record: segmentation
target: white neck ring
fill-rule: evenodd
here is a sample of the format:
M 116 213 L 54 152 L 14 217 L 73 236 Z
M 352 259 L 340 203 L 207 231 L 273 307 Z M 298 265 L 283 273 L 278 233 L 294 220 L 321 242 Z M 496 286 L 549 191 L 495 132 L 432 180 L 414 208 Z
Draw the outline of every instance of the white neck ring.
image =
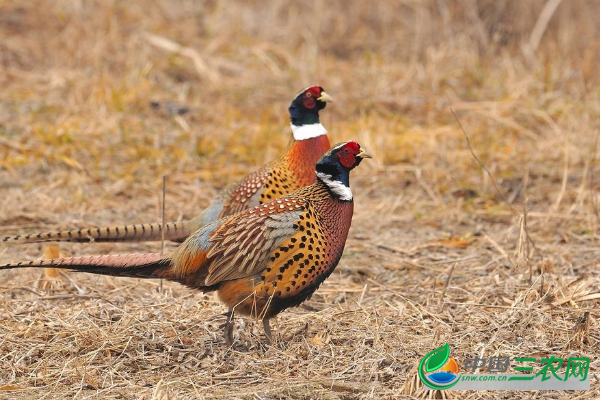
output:
M 313 138 L 327 134 L 327 131 L 321 123 L 313 123 L 315 124 L 310 124 L 298 126 L 291 124 L 291 127 L 294 139 L 298 141 Z
M 346 201 L 350 201 L 353 199 L 353 195 L 351 189 L 343 183 L 341 181 L 333 180 L 332 176 L 328 174 L 321 172 L 316 172 L 317 177 L 327 185 L 331 191 L 335 194 L 342 200 Z

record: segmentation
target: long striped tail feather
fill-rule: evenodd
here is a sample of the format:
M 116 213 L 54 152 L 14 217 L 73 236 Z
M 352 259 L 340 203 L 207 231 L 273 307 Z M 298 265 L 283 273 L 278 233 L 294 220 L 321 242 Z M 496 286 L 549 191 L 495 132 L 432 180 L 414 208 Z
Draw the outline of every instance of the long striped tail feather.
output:
M 106 255 L 58 258 L 5 264 L 0 266 L 0 270 L 23 268 L 60 268 L 82 272 L 113 276 L 141 278 L 163 278 L 169 280 L 175 279 L 171 269 L 171 262 L 169 258 L 162 254 L 158 253 L 148 253 L 146 254 Z
M 60 231 L 4 237 L 0 242 L 6 244 L 23 244 L 45 242 L 77 242 L 81 243 L 90 242 L 128 242 L 159 241 L 163 239 L 163 225 L 159 223 L 129 225 Z M 190 221 L 174 222 L 169 222 L 164 224 L 164 240 L 181 242 L 197 229 L 193 229 L 196 225 L 195 220 Z

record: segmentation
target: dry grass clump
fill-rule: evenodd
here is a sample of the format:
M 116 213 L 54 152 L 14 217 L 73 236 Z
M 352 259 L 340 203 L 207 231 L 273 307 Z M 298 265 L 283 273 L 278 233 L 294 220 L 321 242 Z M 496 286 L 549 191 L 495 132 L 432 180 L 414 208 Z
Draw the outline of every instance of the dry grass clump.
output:
M 310 301 L 279 316 L 276 326 L 278 345 L 266 348 L 258 323 L 240 318 L 234 347 L 225 347 L 219 327 L 223 308 L 214 298 L 175 285 L 153 282 L 65 273 L 49 284 L 40 282 L 41 271 L 3 271 L 0 292 L 0 398 L 153 398 L 327 399 L 439 397 L 443 394 L 423 391 L 414 369 L 423 355 L 447 341 L 456 360 L 476 356 L 591 356 L 592 391 L 576 394 L 584 400 L 600 397 L 598 228 L 600 222 L 598 141 L 600 33 L 598 2 L 539 0 L 525 2 L 469 1 L 375 2 L 331 0 L 327 2 L 247 1 L 38 1 L 34 3 L 6 0 L 0 8 L 0 235 L 160 219 L 162 175 L 168 175 L 166 218 L 172 220 L 195 215 L 223 187 L 281 152 L 289 139 L 286 108 L 296 90 L 317 82 L 337 99 L 322 115 L 333 141 L 355 139 L 376 156 L 352 176 L 357 208 L 344 257 L 337 269 Z M 61 245 L 63 253 L 78 254 L 160 251 L 160 243 Z M 573 393 L 446 393 L 443 397 L 572 398 Z M 42 246 L 0 248 L 0 262 L 42 257 Z

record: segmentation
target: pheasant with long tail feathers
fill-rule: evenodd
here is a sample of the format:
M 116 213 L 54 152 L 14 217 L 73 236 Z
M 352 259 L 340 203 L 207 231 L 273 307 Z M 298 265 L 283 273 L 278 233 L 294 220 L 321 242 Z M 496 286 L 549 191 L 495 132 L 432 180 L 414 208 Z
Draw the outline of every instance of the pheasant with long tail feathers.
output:
M 293 141 L 284 155 L 247 176 L 240 181 L 221 192 L 201 214 L 190 220 L 179 222 L 158 223 L 130 225 L 72 230 L 4 237 L 0 242 L 11 244 L 58 241 L 81 242 L 122 242 L 159 241 L 163 239 L 162 231 L 164 228 L 164 239 L 181 242 L 202 226 L 224 217 L 229 216 L 249 208 L 286 195 L 294 190 L 314 183 L 316 179 L 314 165 L 331 146 L 326 131 L 320 122 L 319 112 L 326 107 L 326 103 L 334 100 L 319 86 L 311 86 L 299 93 L 292 102 L 289 108 Z
M 262 320 L 267 340 L 271 343 L 270 319 L 287 308 L 297 306 L 307 299 L 333 271 L 341 258 L 353 215 L 353 195 L 349 185 L 349 172 L 370 156 L 355 142 L 351 141 L 334 146 L 316 165 L 316 183 L 294 191 L 288 195 L 265 203 L 213 222 L 196 231 L 168 256 L 153 254 L 112 255 L 63 258 L 2 265 L 0 269 L 31 267 L 57 267 L 103 275 L 146 278 L 165 278 L 205 292 L 217 291 L 222 302 L 230 308 L 225 326 L 225 339 L 229 345 L 233 342 L 233 313 L 251 316 Z

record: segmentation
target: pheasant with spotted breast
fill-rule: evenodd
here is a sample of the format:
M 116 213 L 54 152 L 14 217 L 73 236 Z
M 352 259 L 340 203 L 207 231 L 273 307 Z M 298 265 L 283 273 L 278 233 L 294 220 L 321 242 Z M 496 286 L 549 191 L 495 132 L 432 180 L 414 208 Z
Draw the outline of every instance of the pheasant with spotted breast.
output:
M 349 173 L 365 158 L 371 158 L 355 141 L 335 145 L 316 165 L 316 182 L 278 199 L 273 200 L 211 223 L 201 228 L 190 236 L 168 256 L 157 254 L 112 255 L 64 258 L 0 265 L 0 270 L 29 267 L 47 268 L 56 267 L 97 274 L 126 277 L 159 278 L 177 282 L 204 292 L 217 291 L 221 300 L 229 309 L 224 338 L 229 345 L 233 342 L 233 315 L 237 313 L 262 320 L 267 340 L 271 343 L 270 319 L 287 308 L 297 306 L 306 300 L 334 270 L 342 255 L 353 215 L 353 195 L 349 185 Z
M 162 229 L 164 229 L 164 239 L 177 242 L 181 242 L 202 226 L 224 217 L 229 216 L 249 208 L 286 195 L 294 190 L 314 183 L 316 179 L 314 165 L 330 147 L 327 131 L 320 122 L 319 113 L 333 99 L 319 86 L 311 86 L 300 92 L 294 99 L 289 108 L 293 140 L 285 154 L 222 191 L 201 214 L 191 220 L 176 222 L 160 223 L 142 224 L 72 230 L 4 237 L 1 242 L 8 244 L 21 244 L 39 242 L 64 241 L 75 242 L 124 242 L 159 241 L 163 239 Z

